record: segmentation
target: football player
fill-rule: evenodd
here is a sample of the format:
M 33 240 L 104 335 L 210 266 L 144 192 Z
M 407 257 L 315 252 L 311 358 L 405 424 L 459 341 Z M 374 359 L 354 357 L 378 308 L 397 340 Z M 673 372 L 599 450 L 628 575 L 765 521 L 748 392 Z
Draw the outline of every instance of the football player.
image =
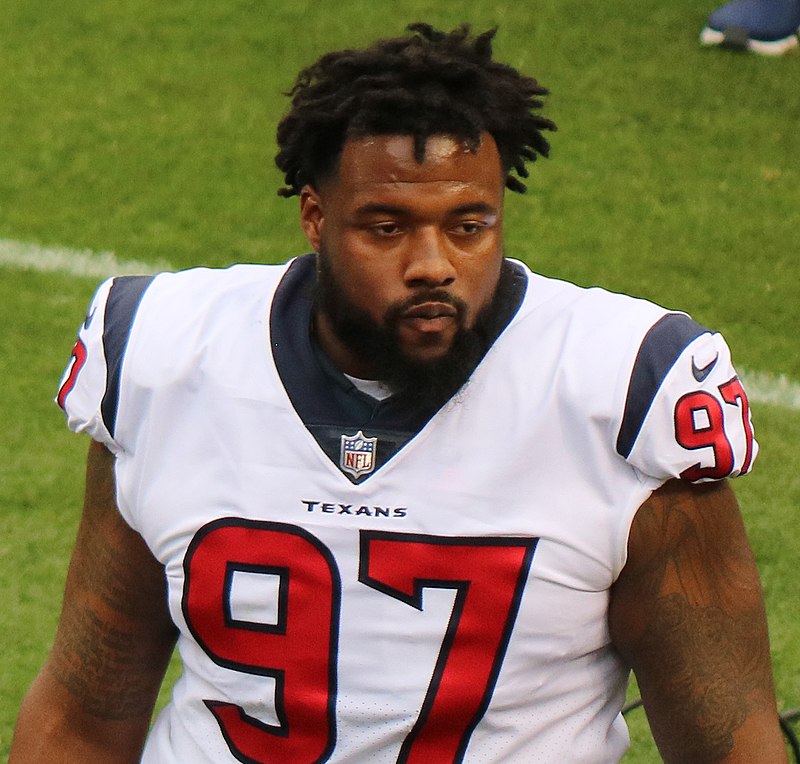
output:
M 300 223 L 313 252 L 278 266 L 247 265 L 108 280 L 95 294 L 57 395 L 72 430 L 91 434 L 85 504 L 55 643 L 20 712 L 11 762 L 296 763 L 320 762 L 617 762 L 629 744 L 621 712 L 630 670 L 635 671 L 658 748 L 667 762 L 781 762 L 784 756 L 773 688 L 764 608 L 758 574 L 728 479 L 749 472 L 757 453 L 747 398 L 720 334 L 650 302 L 541 277 L 503 251 L 504 192 L 524 190 L 527 163 L 548 153 L 549 120 L 539 114 L 546 91 L 536 80 L 492 59 L 492 31 L 474 37 L 466 26 L 445 34 L 420 23 L 407 36 L 326 55 L 299 75 L 278 134 L 285 195 L 299 197 Z M 157 691 L 176 642 L 184 666 L 170 701 L 148 732 Z

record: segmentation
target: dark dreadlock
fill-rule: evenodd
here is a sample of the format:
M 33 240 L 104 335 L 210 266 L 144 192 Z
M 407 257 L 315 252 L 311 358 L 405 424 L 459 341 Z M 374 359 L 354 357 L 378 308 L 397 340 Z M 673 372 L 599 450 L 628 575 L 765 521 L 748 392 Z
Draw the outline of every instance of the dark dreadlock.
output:
M 481 132 L 489 132 L 495 139 L 506 174 L 506 187 L 515 192 L 525 192 L 525 185 L 510 172 L 527 179 L 526 162 L 549 154 L 549 144 L 541 131 L 557 129 L 551 121 L 532 112 L 542 107 L 541 97 L 549 92 L 534 79 L 509 66 L 492 61 L 492 42 L 496 28 L 473 37 L 467 23 L 449 33 L 441 32 L 427 24 L 419 23 L 408 26 L 409 36 L 378 41 L 367 49 L 330 52 L 300 73 L 290 93 L 293 107 L 278 125 L 276 164 L 285 175 L 286 186 L 277 193 L 286 197 L 298 194 L 304 185 L 313 184 L 334 170 L 347 138 L 391 134 L 413 136 L 417 160 L 423 162 L 427 139 L 433 135 L 453 135 L 461 138 L 472 151 L 478 148 Z

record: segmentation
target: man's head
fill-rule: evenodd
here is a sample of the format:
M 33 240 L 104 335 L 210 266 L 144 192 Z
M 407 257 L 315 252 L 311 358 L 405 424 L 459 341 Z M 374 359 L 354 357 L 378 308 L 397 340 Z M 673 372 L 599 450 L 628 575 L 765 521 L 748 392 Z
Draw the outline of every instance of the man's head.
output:
M 293 107 L 278 129 L 280 152 L 275 160 L 287 176 L 283 195 L 300 195 L 302 227 L 318 256 L 318 289 L 315 324 L 320 344 L 342 370 L 357 376 L 377 378 L 408 386 L 461 365 L 474 366 L 484 349 L 480 337 L 495 305 L 503 257 L 502 224 L 504 189 L 525 190 L 512 171 L 525 178 L 525 161 L 549 150 L 541 131 L 555 126 L 533 113 L 544 90 L 535 81 L 491 60 L 491 31 L 472 40 L 466 27 L 447 35 L 417 24 L 412 36 L 379 42 L 366 50 L 329 53 L 300 75 L 293 91 Z
M 420 23 L 411 25 L 407 36 L 379 41 L 364 49 L 330 52 L 300 72 L 290 93 L 293 107 L 278 125 L 276 166 L 285 174 L 286 187 L 279 192 L 283 196 L 299 195 L 305 185 L 316 186 L 323 177 L 334 171 L 346 140 L 371 135 L 413 135 L 416 155 L 421 162 L 428 138 L 433 135 L 454 135 L 474 149 L 485 131 L 492 135 L 500 154 L 507 188 L 521 193 L 526 187 L 512 172 L 523 178 L 527 177 L 526 163 L 549 153 L 549 144 L 542 131 L 556 129 L 552 122 L 536 113 L 548 91 L 532 78 L 507 65 L 492 60 L 493 29 L 473 37 L 467 24 L 447 34 Z

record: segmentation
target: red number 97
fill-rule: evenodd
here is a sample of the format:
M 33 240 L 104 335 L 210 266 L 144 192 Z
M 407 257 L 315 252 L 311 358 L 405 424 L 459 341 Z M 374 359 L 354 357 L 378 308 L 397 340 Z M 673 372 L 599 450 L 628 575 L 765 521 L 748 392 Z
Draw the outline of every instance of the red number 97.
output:
M 318 539 L 300 528 L 273 522 L 228 518 L 205 525 L 193 539 L 186 553 L 183 614 L 195 640 L 215 663 L 232 670 L 274 678 L 277 725 L 264 724 L 233 703 L 205 699 L 233 755 L 244 764 L 320 764 L 331 756 L 335 742 L 336 656 L 342 581 L 330 552 Z M 511 635 L 537 542 L 537 538 L 441 537 L 419 534 L 360 530 L 359 582 L 416 610 L 423 610 L 423 591 L 431 587 L 455 590 L 454 605 L 418 716 L 399 749 L 400 764 L 451 764 L 462 761 L 472 733 L 488 708 Z M 265 624 L 248 620 L 230 606 L 234 578 L 240 574 L 260 574 L 279 580 L 276 611 Z
M 725 417 L 722 405 L 716 397 L 705 391 L 696 391 L 683 396 L 677 403 L 675 409 L 675 436 L 678 443 L 685 448 L 693 450 L 711 447 L 714 457 L 714 464 L 704 468 L 698 463 L 682 471 L 681 477 L 692 482 L 703 478 L 720 479 L 732 474 L 735 466 L 735 456 L 725 429 Z M 746 441 L 746 450 L 740 471 L 744 473 L 748 471 L 751 462 L 754 437 L 750 420 L 748 400 L 740 381 L 735 377 L 718 388 L 725 403 L 739 407 Z

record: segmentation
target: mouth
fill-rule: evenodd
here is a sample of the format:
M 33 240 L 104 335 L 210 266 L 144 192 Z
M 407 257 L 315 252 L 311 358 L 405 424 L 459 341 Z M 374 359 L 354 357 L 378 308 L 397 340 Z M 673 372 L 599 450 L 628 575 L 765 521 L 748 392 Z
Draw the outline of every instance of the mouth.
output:
M 455 306 L 445 302 L 433 301 L 428 301 L 408 308 L 401 316 L 405 319 L 426 319 L 449 318 L 455 318 L 458 312 Z
M 410 307 L 400 315 L 401 321 L 416 330 L 425 333 L 434 333 L 444 331 L 456 321 L 459 312 L 456 307 L 446 302 L 430 301 Z

